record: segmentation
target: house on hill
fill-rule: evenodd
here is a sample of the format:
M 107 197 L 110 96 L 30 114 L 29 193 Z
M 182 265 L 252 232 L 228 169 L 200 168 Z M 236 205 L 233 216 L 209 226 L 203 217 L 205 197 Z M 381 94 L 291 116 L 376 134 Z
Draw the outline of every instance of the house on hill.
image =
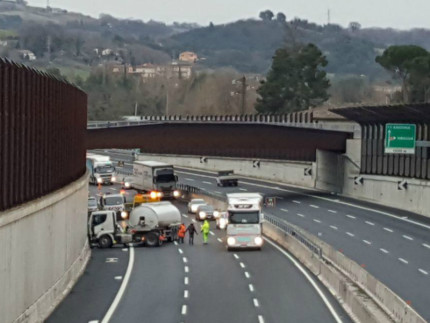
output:
M 187 62 L 189 63 L 193 63 L 197 62 L 198 58 L 197 54 L 193 52 L 187 51 L 186 52 L 182 52 L 179 56 L 179 61 Z

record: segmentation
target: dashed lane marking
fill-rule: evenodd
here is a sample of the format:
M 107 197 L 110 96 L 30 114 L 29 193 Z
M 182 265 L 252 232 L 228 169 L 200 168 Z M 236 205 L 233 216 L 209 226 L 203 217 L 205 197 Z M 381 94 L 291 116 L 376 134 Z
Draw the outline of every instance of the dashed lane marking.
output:
M 420 268 L 419 270 L 418 268 L 418 271 L 425 275 L 428 275 L 428 272 Z
M 403 239 L 404 238 L 411 241 L 414 240 L 412 237 L 405 235 L 403 235 Z
M 196 181 L 193 179 L 189 178 L 185 178 L 185 180 L 190 181 Z
M 184 298 L 188 298 L 189 296 L 189 291 L 188 290 L 184 290 Z
M 321 221 L 317 219 L 313 219 L 313 221 L 317 223 L 321 223 Z
M 353 234 L 354 233 L 346 232 L 346 234 L 352 237 L 356 236 Z
M 399 258 L 397 259 L 405 264 L 408 264 L 408 261 L 402 258 Z
M 187 305 L 183 305 L 182 308 L 181 313 L 182 315 L 186 315 L 187 313 Z
M 380 251 L 384 252 L 383 253 L 387 254 L 390 252 L 385 249 L 381 248 L 380 247 Z
M 311 204 L 309 206 L 313 208 L 314 208 L 318 209 L 319 207 L 319 206 Z
M 189 271 L 189 267 L 187 266 L 186 267 L 185 265 L 184 270 L 187 274 Z
M 115 188 L 109 188 L 110 190 L 114 191 L 118 190 Z
M 183 250 L 182 249 L 178 249 L 178 252 L 181 254 L 183 254 Z
M 330 224 L 330 228 L 335 229 L 333 230 L 338 230 L 338 227 L 331 225 Z
M 254 292 L 254 286 L 251 284 L 249 284 L 249 288 L 250 292 Z
M 183 257 L 183 262 L 185 263 L 189 262 L 188 261 L 186 257 Z
M 221 238 L 217 238 L 217 241 L 221 243 L 222 243 L 222 239 Z
M 298 213 L 297 214 L 297 215 L 304 218 L 305 216 L 305 215 Z
M 239 259 L 239 256 L 236 254 L 232 255 L 237 259 Z
M 335 210 L 330 210 L 329 208 L 328 212 L 336 214 L 338 212 Z
M 240 266 L 243 268 L 245 268 L 245 266 L 243 262 L 240 262 Z
M 297 204 L 301 204 L 301 202 L 296 200 L 291 201 Z
M 430 249 L 430 245 L 429 245 L 425 243 L 423 243 L 422 246 L 424 246 L 426 248 Z
M 284 198 L 285 197 L 276 196 L 276 199 L 283 200 Z
M 109 263 L 117 263 L 118 262 L 118 258 L 106 258 L 106 261 L 104 262 Z
M 247 272 L 243 273 L 245 274 L 245 277 L 249 279 L 250 278 L 250 274 Z
M 187 285 L 189 284 L 189 279 L 190 278 L 186 277 L 184 279 L 184 284 Z
M 345 216 L 351 219 L 356 219 L 356 217 L 348 214 Z
M 375 224 L 369 221 L 365 221 L 365 223 L 369 225 L 374 226 Z
M 123 277 L 121 276 L 115 276 L 115 280 L 122 280 Z
M 218 191 L 214 191 L 214 193 L 218 194 L 222 194 L 222 192 Z
M 258 299 L 254 298 L 253 301 L 255 307 L 259 307 L 259 303 Z
M 97 320 L 93 320 L 91 321 L 87 322 L 89 323 L 99 323 L 99 321 Z
M 238 189 L 241 191 L 247 191 L 247 189 L 241 188 Z
M 122 251 L 127 252 L 128 250 L 128 248 L 122 248 Z
M 188 218 L 188 215 L 184 214 L 182 214 L 183 217 Z
M 196 223 L 197 221 L 194 219 L 192 219 L 192 222 Z
M 258 315 L 258 319 L 259 323 L 265 323 L 264 319 L 262 315 Z
M 371 242 L 366 240 L 362 240 L 363 242 L 369 245 L 373 244 Z
M 388 232 L 393 233 L 394 231 L 392 229 L 384 227 L 383 230 L 387 231 Z
M 203 181 L 204 185 L 205 184 L 211 185 L 212 183 L 211 182 Z
M 215 235 L 214 232 L 210 231 L 209 233 L 212 235 Z
M 176 241 L 174 241 L 174 245 L 177 246 L 178 244 L 178 242 Z
M 281 211 L 286 212 L 288 212 L 288 210 L 283 208 L 281 208 Z

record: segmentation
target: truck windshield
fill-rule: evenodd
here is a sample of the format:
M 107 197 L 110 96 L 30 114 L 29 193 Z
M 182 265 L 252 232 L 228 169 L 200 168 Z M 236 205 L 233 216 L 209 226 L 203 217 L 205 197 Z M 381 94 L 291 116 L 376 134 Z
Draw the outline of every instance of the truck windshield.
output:
M 258 224 L 259 222 L 259 212 L 257 211 L 243 212 L 231 212 L 230 210 L 229 215 L 229 222 L 232 224 Z
M 97 201 L 94 199 L 89 199 L 88 202 L 88 206 L 91 207 L 97 207 Z
M 99 173 L 113 173 L 115 170 L 116 169 L 112 166 L 99 166 L 95 168 L 95 171 Z
M 176 180 L 172 169 L 165 169 L 161 170 L 158 170 L 156 173 L 156 182 L 158 183 L 162 183 L 175 182 L 175 180 Z
M 104 198 L 104 205 L 120 205 L 124 203 L 124 199 L 123 198 L 118 196 L 119 197 L 110 197 Z

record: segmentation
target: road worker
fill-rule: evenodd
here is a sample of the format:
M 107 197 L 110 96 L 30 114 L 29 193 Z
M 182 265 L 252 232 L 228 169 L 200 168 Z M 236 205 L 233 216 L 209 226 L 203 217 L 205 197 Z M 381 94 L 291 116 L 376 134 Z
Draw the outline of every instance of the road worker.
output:
M 184 243 L 184 239 L 186 231 L 186 228 L 183 222 L 180 226 L 178 233 L 179 242 L 181 245 L 181 243 L 183 244 Z
M 201 230 L 203 234 L 203 243 L 206 244 L 208 243 L 208 238 L 210 229 L 210 225 L 208 221 L 209 220 L 205 220 L 201 228 Z

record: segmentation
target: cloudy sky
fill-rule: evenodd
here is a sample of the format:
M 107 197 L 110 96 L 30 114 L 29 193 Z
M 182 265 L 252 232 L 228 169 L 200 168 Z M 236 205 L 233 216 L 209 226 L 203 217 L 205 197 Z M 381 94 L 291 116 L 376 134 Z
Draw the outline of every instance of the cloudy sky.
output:
M 50 0 L 51 7 L 58 7 L 87 14 L 96 17 L 101 13 L 107 13 L 116 17 L 141 19 L 145 21 L 152 19 L 169 23 L 174 21 L 185 22 L 196 22 L 202 25 L 206 25 L 211 21 L 216 24 L 234 21 L 239 19 L 257 17 L 259 12 L 264 9 L 269 9 L 276 13 L 280 11 L 286 14 L 288 19 L 298 17 L 322 24 L 327 22 L 327 12 L 330 8 L 331 16 L 331 22 L 346 26 L 351 21 L 358 21 L 365 27 L 375 26 L 380 27 L 391 27 L 399 29 L 420 28 L 430 28 L 430 0 L 281 0 L 190 0 L 184 1 L 170 0 Z M 35 6 L 46 6 L 47 0 L 28 0 L 29 4 Z

